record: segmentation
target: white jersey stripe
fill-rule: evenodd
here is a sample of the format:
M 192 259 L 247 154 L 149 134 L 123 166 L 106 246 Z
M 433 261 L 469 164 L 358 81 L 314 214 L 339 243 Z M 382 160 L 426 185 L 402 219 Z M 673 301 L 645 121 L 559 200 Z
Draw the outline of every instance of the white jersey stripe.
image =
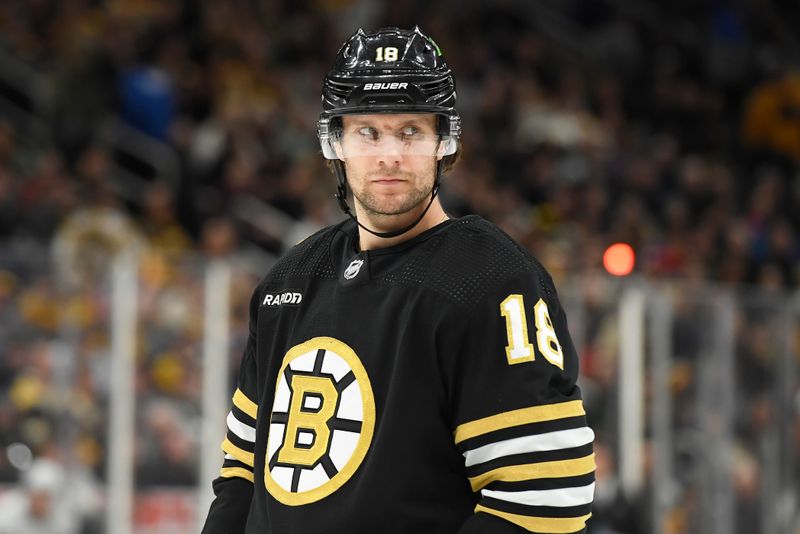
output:
M 594 488 L 595 484 L 592 483 L 586 486 L 546 490 L 506 491 L 501 491 L 484 489 L 480 490 L 483 496 L 514 503 L 532 506 L 541 506 L 564 507 L 578 506 L 592 503 L 594 494 Z
M 556 431 L 548 433 L 522 437 L 496 442 L 464 452 L 466 468 L 468 467 L 498 458 L 511 455 L 571 448 L 591 443 L 594 438 L 594 432 L 588 427 Z
M 254 428 L 239 421 L 234 415 L 232 411 L 227 415 L 227 425 L 229 430 L 240 439 L 253 443 L 255 442 L 255 430 Z

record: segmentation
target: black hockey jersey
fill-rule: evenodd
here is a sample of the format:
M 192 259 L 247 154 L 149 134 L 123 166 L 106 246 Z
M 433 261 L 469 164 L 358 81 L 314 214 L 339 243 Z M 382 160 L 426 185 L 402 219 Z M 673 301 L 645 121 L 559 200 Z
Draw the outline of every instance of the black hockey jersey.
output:
M 300 243 L 272 268 L 255 292 L 251 304 L 250 334 L 230 412 L 221 475 L 214 482 L 215 495 L 203 532 L 209 534 L 502 533 L 506 532 L 573 533 L 583 531 L 591 512 L 594 484 L 593 432 L 588 428 L 578 386 L 578 360 L 551 278 L 535 259 L 495 226 L 475 215 L 445 222 L 401 244 L 383 249 L 357 252 L 357 227 L 351 220 L 326 229 Z

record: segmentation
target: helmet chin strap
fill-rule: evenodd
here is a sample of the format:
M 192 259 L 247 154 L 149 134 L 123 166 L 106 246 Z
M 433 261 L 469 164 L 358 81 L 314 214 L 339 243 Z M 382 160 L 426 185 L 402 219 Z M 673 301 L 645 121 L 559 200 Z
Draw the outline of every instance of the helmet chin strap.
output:
M 337 193 L 334 195 L 342 211 L 354 221 L 358 226 L 371 234 L 381 238 L 391 238 L 399 236 L 409 231 L 417 225 L 423 218 L 431 206 L 439 190 L 441 177 L 444 165 L 441 159 L 437 164 L 436 176 L 431 194 L 430 201 L 419 217 L 410 224 L 398 230 L 387 232 L 377 232 L 372 230 L 361 224 L 353 214 L 347 202 L 346 174 L 344 164 L 341 160 L 334 160 L 333 163 L 337 176 Z

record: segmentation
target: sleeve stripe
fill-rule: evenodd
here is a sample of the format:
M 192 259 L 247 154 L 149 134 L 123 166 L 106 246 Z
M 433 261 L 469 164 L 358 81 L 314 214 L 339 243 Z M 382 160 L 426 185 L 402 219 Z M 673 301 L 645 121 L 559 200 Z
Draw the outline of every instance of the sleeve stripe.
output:
M 588 427 L 553 432 L 544 434 L 520 437 L 489 444 L 464 453 L 466 468 L 502 457 L 520 454 L 578 447 L 592 442 L 594 438 L 594 432 Z
M 496 511 L 525 516 L 529 516 L 544 518 L 572 518 L 579 517 L 592 512 L 592 504 L 587 504 L 568 507 L 538 506 L 532 506 L 519 504 L 487 497 L 482 497 L 479 502 L 481 505 Z
M 250 471 L 253 471 L 253 468 L 242 462 L 227 454 L 226 453 L 222 468 L 237 467 L 244 468 Z M 515 487 L 511 491 L 516 491 L 519 489 Z M 497 488 L 501 490 L 504 488 Z M 527 489 L 533 489 L 531 488 L 524 488 Z M 577 485 L 576 483 L 571 485 Z
M 590 473 L 573 477 L 554 478 L 546 479 L 534 479 L 523 481 L 510 482 L 494 481 L 491 485 L 491 489 L 499 491 L 517 491 L 558 489 L 583 486 L 593 483 L 595 480 L 595 474 L 594 471 Z
M 235 392 L 233 397 L 233 401 L 234 405 L 251 417 L 255 420 L 257 417 L 257 405 L 248 398 L 241 390 L 237 388 Z
M 585 415 L 582 401 L 580 399 L 566 402 L 531 407 L 505 412 L 459 425 L 455 432 L 455 443 L 457 444 L 467 439 L 505 428 L 538 422 Z
M 495 469 L 474 477 L 469 478 L 473 491 L 477 491 L 496 480 L 508 482 L 522 481 L 531 479 L 572 477 L 589 473 L 595 470 L 595 462 L 594 453 L 581 458 L 510 466 Z
M 582 428 L 587 426 L 587 421 L 585 416 L 577 416 L 554 420 L 520 425 L 498 430 L 469 439 L 460 442 L 457 446 L 461 453 L 500 441 L 522 437 L 578 428 Z M 245 419 L 239 417 L 240 421 Z M 234 407 L 235 411 L 240 411 Z M 246 417 L 243 413 L 242 416 Z
M 235 404 L 231 404 L 231 412 L 233 413 L 237 420 L 252 427 L 256 427 L 256 420 L 235 405 Z
M 465 468 L 468 477 L 475 477 L 487 472 L 493 471 L 499 468 L 522 465 L 550 463 L 578 459 L 588 456 L 593 453 L 593 444 L 589 443 L 575 448 L 543 451 L 501 457 L 490 461 Z M 234 444 L 246 450 L 250 450 L 250 447 L 245 447 L 238 443 L 234 438 L 232 440 Z M 574 484 L 566 484 L 560 487 L 566 487 L 576 485 Z M 229 439 L 233 436 L 228 434 Z
M 246 452 L 254 452 L 255 443 L 242 439 L 231 431 L 229 429 L 226 435 L 226 439 L 231 442 L 231 444 L 240 449 Z M 532 463 L 538 461 L 543 461 L 551 459 L 563 459 L 561 458 L 544 458 L 541 460 L 533 459 L 533 460 L 517 463 Z M 572 458 L 580 455 L 574 454 L 573 453 Z
M 254 443 L 255 441 L 255 428 L 245 424 L 237 419 L 231 410 L 227 417 L 227 425 L 229 430 L 239 438 L 246 441 Z
M 509 502 L 531 506 L 573 507 L 592 503 L 594 494 L 594 483 L 586 486 L 550 490 L 506 491 L 499 491 L 486 489 L 480 490 L 483 496 Z
M 583 529 L 587 520 L 591 517 L 591 513 L 580 517 L 572 518 L 551 518 L 528 516 L 503 512 L 486 507 L 479 504 L 475 507 L 475 512 L 482 512 L 497 516 L 513 523 L 529 531 L 545 534 L 556 534 L 579 531 Z
M 230 467 L 228 468 L 222 468 L 220 475 L 226 478 L 237 477 L 245 479 L 253 483 L 254 481 L 254 475 L 252 472 L 240 467 Z
M 221 445 L 223 451 L 232 455 L 235 459 L 244 463 L 252 468 L 254 464 L 254 454 L 243 450 L 233 444 L 230 440 L 226 438 Z

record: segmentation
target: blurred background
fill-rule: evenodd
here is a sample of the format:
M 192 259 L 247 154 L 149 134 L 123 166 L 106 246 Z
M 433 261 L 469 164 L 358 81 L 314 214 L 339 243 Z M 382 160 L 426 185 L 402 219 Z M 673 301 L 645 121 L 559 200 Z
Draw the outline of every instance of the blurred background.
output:
M 235 0 L 3 0 L 0 4 L 0 534 L 162 534 L 198 532 L 210 498 L 210 480 L 219 470 L 225 417 L 247 331 L 247 305 L 252 289 L 282 252 L 317 229 L 343 218 L 333 202 L 334 178 L 325 167 L 315 136 L 322 79 L 340 45 L 357 27 L 419 26 L 436 39 L 456 76 L 464 133 L 463 159 L 443 184 L 442 201 L 454 216 L 475 212 L 496 223 L 533 252 L 555 277 L 582 363 L 580 384 L 597 441 L 597 492 L 590 534 L 800 534 L 800 238 L 800 4 L 795 0 L 573 0 L 501 1 Z M 605 252 L 614 243 L 628 244 L 635 255 L 634 265 Z

